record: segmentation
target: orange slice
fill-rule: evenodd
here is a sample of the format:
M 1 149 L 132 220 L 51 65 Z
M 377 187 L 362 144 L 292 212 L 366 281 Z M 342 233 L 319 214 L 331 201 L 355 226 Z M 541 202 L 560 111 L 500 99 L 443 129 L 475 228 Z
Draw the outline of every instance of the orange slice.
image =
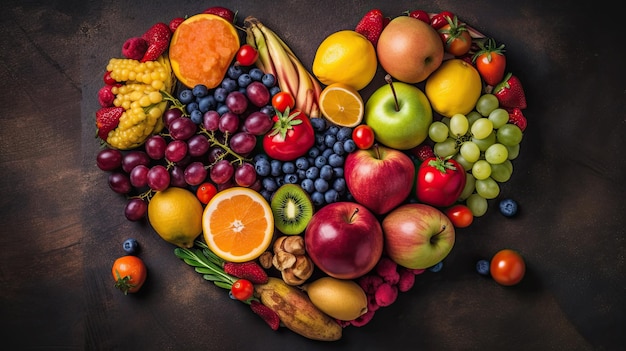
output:
M 210 89 L 216 87 L 221 81 L 225 75 L 240 46 L 240 41 L 236 28 L 228 21 L 216 15 L 208 14 L 199 14 L 190 17 L 180 24 L 174 33 L 170 42 L 169 51 L 169 56 L 172 68 L 178 80 L 187 87 L 192 88 L 198 84 L 204 84 Z
M 347 127 L 354 127 L 360 124 L 363 119 L 364 109 L 364 102 L 357 90 L 347 85 L 340 83 L 334 83 L 324 88 L 319 97 L 319 104 L 322 114 L 330 121 L 337 125 Z
M 256 191 L 249 188 L 239 187 L 232 187 L 217 193 L 208 203 L 203 214 L 203 232 L 206 244 L 215 254 L 226 261 L 235 262 L 243 262 L 255 259 L 261 255 L 269 246 L 273 238 L 274 226 L 274 218 L 269 203 Z

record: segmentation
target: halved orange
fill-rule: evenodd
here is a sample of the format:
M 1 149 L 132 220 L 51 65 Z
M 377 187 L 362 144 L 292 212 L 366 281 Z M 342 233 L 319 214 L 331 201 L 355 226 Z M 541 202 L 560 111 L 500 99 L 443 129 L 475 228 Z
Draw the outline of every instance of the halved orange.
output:
M 215 254 L 226 261 L 235 262 L 243 262 L 255 259 L 261 255 L 269 246 L 273 238 L 274 228 L 274 218 L 269 204 L 262 195 L 253 189 L 242 187 L 233 187 L 218 192 L 209 202 L 204 211 L 202 220 L 204 237 L 207 245 Z
M 216 87 L 221 81 L 225 75 L 240 46 L 240 42 L 237 30 L 231 23 L 217 15 L 209 14 L 198 14 L 190 17 L 180 24 L 174 33 L 170 42 L 169 51 L 169 56 L 172 68 L 178 80 L 187 87 L 192 88 L 198 84 L 204 84 L 210 89 Z
M 333 83 L 324 88 L 321 93 L 319 99 L 320 110 L 325 118 L 337 125 L 347 127 L 354 127 L 360 124 L 363 118 L 364 110 L 364 103 L 362 98 L 358 91 L 350 86 L 342 83 Z

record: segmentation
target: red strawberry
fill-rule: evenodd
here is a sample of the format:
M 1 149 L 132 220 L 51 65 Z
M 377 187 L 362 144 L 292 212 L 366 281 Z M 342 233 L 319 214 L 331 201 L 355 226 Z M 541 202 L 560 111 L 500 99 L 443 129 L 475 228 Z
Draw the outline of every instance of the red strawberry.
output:
M 521 82 L 518 78 L 510 73 L 508 73 L 502 82 L 496 85 L 492 93 L 498 98 L 500 106 L 506 109 L 518 108 L 523 110 L 527 107 L 525 95 Z
M 98 100 L 99 102 L 101 107 L 108 107 L 113 106 L 113 102 L 115 98 L 115 96 L 112 91 L 112 85 L 104 85 L 98 92 Z
M 219 16 L 232 23 L 234 23 L 236 14 L 231 10 L 227 8 L 219 6 L 215 6 L 206 9 L 201 13 L 206 14 L 211 14 Z
M 519 127 L 522 132 L 526 129 L 527 125 L 527 120 L 523 114 L 520 108 L 515 108 L 508 110 L 509 114 L 509 119 L 508 123 L 514 124 L 515 125 Z
M 422 162 L 427 159 L 435 156 L 433 149 L 430 145 L 426 144 L 421 144 L 416 147 L 412 150 L 412 154 L 418 158 Z
M 169 46 L 169 41 L 161 41 L 163 42 L 159 42 L 151 44 L 149 46 L 140 62 L 154 61 L 166 51 Z
M 280 320 L 278 314 L 274 311 L 260 302 L 256 300 L 251 300 L 250 306 L 253 312 L 263 318 L 264 321 L 269 325 L 271 329 L 275 331 L 279 328 L 280 324 Z
M 181 23 L 185 21 L 185 18 L 180 17 L 176 17 L 170 21 L 169 25 L 168 25 L 171 32 L 174 33 L 175 31 Z
M 385 20 L 382 13 L 380 9 L 373 9 L 366 13 L 364 17 L 360 20 L 355 29 L 355 31 L 365 36 L 376 47 L 378 40 L 383 29 Z
M 118 126 L 120 118 L 125 111 L 123 107 L 105 107 L 100 109 L 96 113 L 96 125 L 98 129 L 98 135 L 102 140 L 106 140 L 110 131 L 115 129 Z
M 162 54 L 166 51 L 169 46 L 170 41 L 172 33 L 168 25 L 164 23 L 160 22 L 154 25 L 145 32 L 142 37 L 149 44 L 147 49 L 141 61 L 142 62 L 151 61 L 155 60 Z
M 225 262 L 223 266 L 224 272 L 231 275 L 241 279 L 246 279 L 255 284 L 263 284 L 268 282 L 268 276 L 265 270 L 255 261 L 249 261 L 247 262 L 238 263 L 230 262 Z

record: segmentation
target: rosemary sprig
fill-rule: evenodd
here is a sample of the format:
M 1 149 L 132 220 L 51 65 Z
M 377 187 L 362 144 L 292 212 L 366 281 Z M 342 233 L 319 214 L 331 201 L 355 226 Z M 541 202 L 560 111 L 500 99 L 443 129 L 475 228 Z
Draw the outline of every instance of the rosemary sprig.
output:
M 212 252 L 205 243 L 199 241 L 195 241 L 195 246 L 189 249 L 177 247 L 174 251 L 175 255 L 189 265 L 194 267 L 195 271 L 203 275 L 204 279 L 212 282 L 217 286 L 221 288 L 230 290 L 234 282 L 239 279 L 224 272 L 223 267 L 224 261 Z

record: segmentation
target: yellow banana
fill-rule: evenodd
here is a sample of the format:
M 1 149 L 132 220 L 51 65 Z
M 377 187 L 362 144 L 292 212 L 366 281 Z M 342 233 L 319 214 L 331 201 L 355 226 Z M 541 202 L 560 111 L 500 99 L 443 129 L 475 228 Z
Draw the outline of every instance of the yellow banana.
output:
M 276 69 L 273 62 L 268 50 L 264 35 L 260 30 L 254 23 L 250 22 L 246 22 L 246 40 L 248 44 L 254 46 L 259 54 L 259 57 L 256 62 L 256 66 L 264 72 L 276 76 Z
M 255 285 L 255 294 L 258 296 L 262 303 L 277 313 L 283 325 L 294 332 L 312 340 L 329 341 L 339 340 L 342 335 L 342 327 L 332 318 L 314 306 L 308 296 L 298 288 L 287 284 L 281 278 L 270 277 L 266 284 Z

